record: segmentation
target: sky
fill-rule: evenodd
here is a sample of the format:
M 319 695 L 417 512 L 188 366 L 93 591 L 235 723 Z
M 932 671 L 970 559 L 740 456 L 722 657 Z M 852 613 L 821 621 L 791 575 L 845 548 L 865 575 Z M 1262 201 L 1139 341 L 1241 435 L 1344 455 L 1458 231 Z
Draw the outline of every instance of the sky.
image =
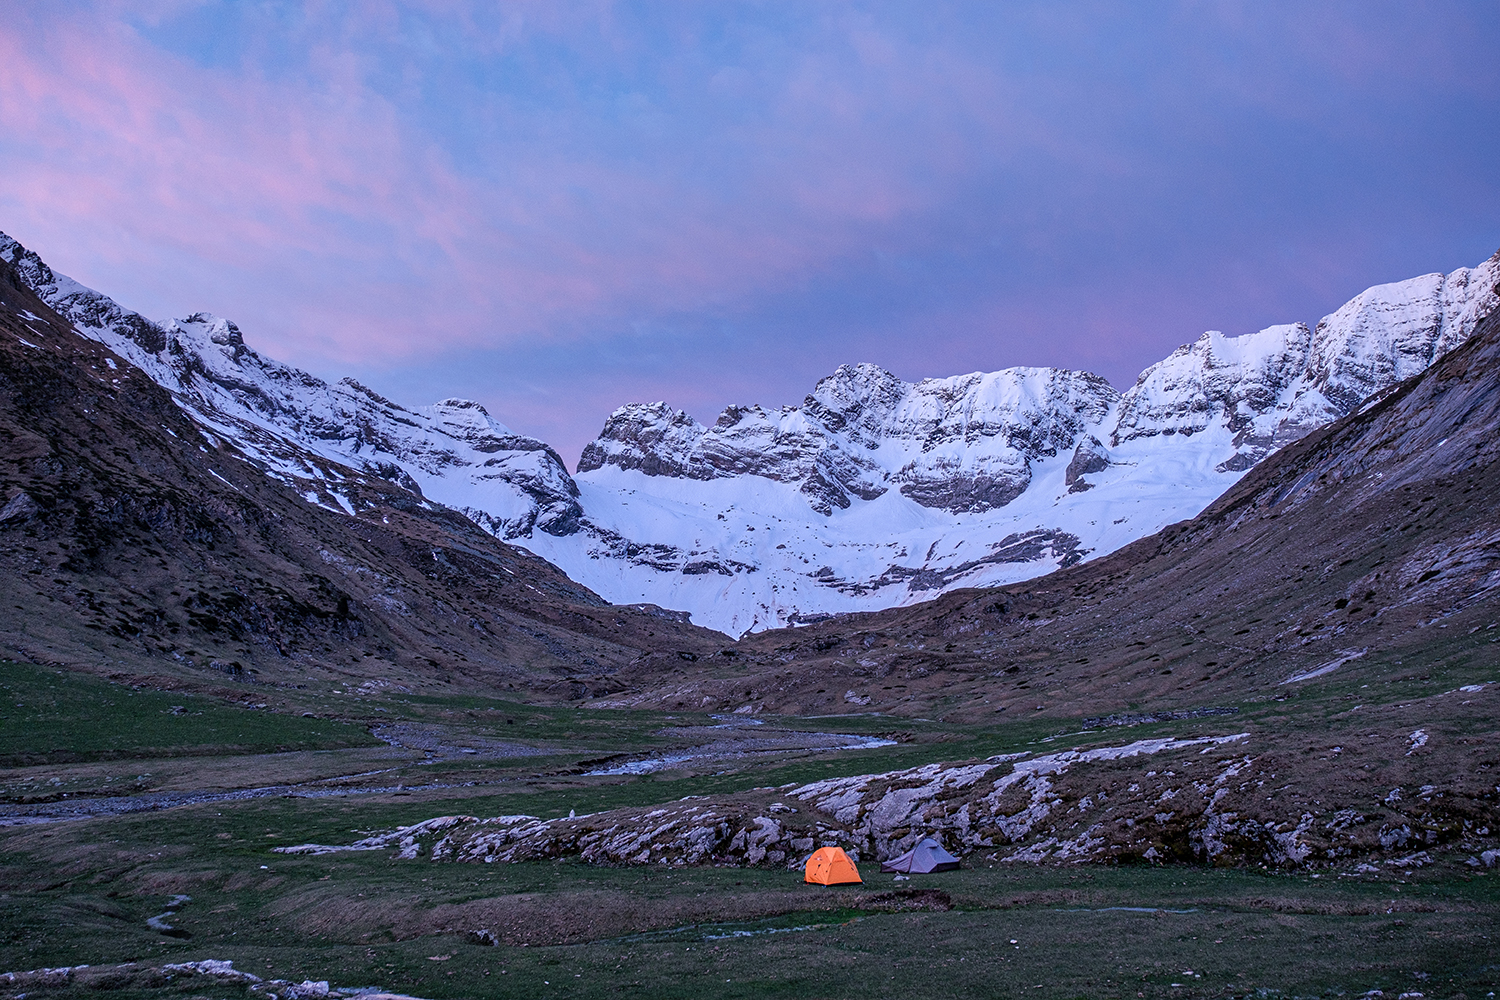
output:
M 1126 388 L 1143 368 L 1210 328 L 1238 335 L 1280 322 L 1315 321 L 1370 285 L 1479 263 L 1500 245 L 1500 4 L 1473 2 L 908 2 L 568 2 L 42 1 L 9 8 L 0 24 L 0 227 L 64 272 L 158 321 L 205 310 L 235 320 L 254 349 L 332 380 L 349 374 L 406 406 L 456 396 L 477 399 L 510 428 L 551 442 L 571 466 L 617 405 L 665 399 L 709 423 L 728 404 L 794 405 L 840 363 L 874 362 L 909 380 L 1032 364 L 1091 370 Z

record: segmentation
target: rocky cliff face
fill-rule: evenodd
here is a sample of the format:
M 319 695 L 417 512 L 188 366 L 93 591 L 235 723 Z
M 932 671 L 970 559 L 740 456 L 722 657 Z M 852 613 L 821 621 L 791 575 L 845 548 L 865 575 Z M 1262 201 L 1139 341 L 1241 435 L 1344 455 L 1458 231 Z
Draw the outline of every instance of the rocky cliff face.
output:
M 1223 462 L 1224 471 L 1245 471 L 1270 452 L 1357 408 L 1364 400 L 1427 368 L 1440 356 L 1463 342 L 1497 302 L 1494 286 L 1500 275 L 1496 257 L 1477 267 L 1372 287 L 1310 329 L 1301 323 L 1273 327 L 1236 339 L 1212 331 L 1144 371 L 1134 386 L 1124 394 L 1110 438 L 1112 444 L 1155 435 L 1193 435 L 1217 426 L 1232 433 L 1235 453 Z
M 844 365 L 819 383 L 802 405 L 769 413 L 760 406 L 729 406 L 709 428 L 663 403 L 626 405 L 612 414 L 598 440 L 587 446 L 579 465 L 580 474 L 608 466 L 658 476 L 704 480 L 749 475 L 795 486 L 812 509 L 827 516 L 857 500 L 872 501 L 893 488 L 925 508 L 973 513 L 1004 507 L 1030 486 L 1032 461 L 1070 447 L 1083 428 L 1102 421 L 1119 395 L 1098 375 L 1054 369 L 1016 369 L 907 383 L 875 365 Z
M 574 483 L 556 453 L 544 443 L 510 431 L 472 401 L 449 399 L 420 410 L 405 409 L 349 378 L 333 384 L 267 358 L 248 347 L 235 323 L 202 312 L 161 325 L 123 308 L 109 298 L 53 271 L 43 260 L 0 233 L 0 258 L 13 265 L 25 284 L 80 333 L 109 347 L 171 392 L 180 406 L 258 461 L 267 473 L 291 484 L 321 478 L 305 459 L 306 453 L 347 464 L 467 512 L 495 535 L 509 539 L 535 528 L 560 534 L 576 530 L 581 515 Z M 323 490 L 336 498 L 341 493 L 335 480 Z

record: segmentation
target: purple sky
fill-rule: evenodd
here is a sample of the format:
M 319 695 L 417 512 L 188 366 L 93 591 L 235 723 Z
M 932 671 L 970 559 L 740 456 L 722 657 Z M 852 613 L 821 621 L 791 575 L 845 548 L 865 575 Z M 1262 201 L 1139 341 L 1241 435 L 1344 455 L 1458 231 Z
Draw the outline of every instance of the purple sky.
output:
M 909 379 L 1028 364 L 1087 368 L 1125 387 L 1143 367 L 1209 328 L 1240 334 L 1277 322 L 1315 320 L 1370 284 L 1478 263 L 1500 246 L 1500 12 L 1496 3 L 1078 3 L 562 2 L 123 2 L 19 4 L 0 23 L 0 226 L 62 270 L 156 319 L 207 310 L 238 321 L 252 347 L 328 378 L 351 374 L 408 406 L 455 394 L 481 400 L 505 424 L 553 443 L 571 464 L 617 404 L 664 398 L 708 421 L 728 403 L 793 404 L 841 362 L 874 361 Z

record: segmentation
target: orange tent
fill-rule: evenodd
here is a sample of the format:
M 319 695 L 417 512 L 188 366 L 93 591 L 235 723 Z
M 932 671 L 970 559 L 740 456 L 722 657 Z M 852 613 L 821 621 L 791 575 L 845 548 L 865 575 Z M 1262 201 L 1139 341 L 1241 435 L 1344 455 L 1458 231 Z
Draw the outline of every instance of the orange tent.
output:
M 811 855 L 805 866 L 805 883 L 832 885 L 862 883 L 858 870 L 843 849 L 836 847 L 823 847 Z

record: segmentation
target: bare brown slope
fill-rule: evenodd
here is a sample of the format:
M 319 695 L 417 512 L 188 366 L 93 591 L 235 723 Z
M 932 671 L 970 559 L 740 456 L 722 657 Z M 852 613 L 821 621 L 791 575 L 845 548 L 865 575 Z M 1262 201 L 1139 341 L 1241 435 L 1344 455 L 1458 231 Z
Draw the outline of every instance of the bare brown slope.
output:
M 1466 345 L 1356 414 L 1316 432 L 1267 460 L 1204 513 L 1102 559 L 1007 588 L 953 592 L 929 604 L 837 619 L 807 628 L 761 633 L 739 644 L 740 666 L 654 688 L 640 703 L 810 713 L 884 711 L 974 720 L 1034 714 L 1085 716 L 1210 705 L 1280 690 L 1286 679 L 1343 662 L 1321 676 L 1381 669 L 1424 673 L 1439 663 L 1468 662 L 1494 674 L 1500 586 L 1500 317 L 1490 316 Z
M 154 675 L 182 682 L 343 683 L 377 679 L 414 688 L 443 684 L 553 698 L 581 697 L 619 688 L 610 676 L 631 663 L 643 668 L 715 650 L 726 637 L 641 611 L 612 607 L 544 561 L 499 542 L 462 517 L 393 484 L 321 461 L 327 475 L 358 481 L 355 518 L 312 505 L 246 462 L 234 448 L 205 437 L 158 385 L 107 349 L 78 335 L 0 263 L 0 563 L 0 654 L 133 676 Z

